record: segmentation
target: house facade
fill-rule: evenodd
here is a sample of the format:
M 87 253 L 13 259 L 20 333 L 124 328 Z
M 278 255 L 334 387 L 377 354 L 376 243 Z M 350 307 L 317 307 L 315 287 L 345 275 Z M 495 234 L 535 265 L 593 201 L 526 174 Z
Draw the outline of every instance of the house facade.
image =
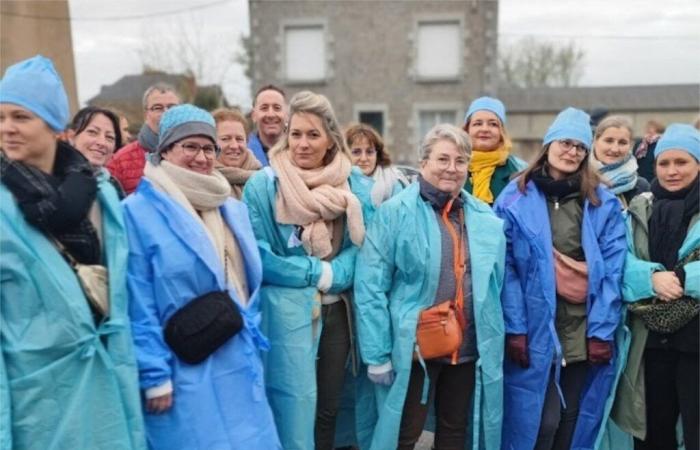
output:
M 329 98 L 342 125 L 359 121 L 373 125 L 384 137 L 394 162 L 402 164 L 417 164 L 420 140 L 433 125 L 444 122 L 460 124 L 470 101 L 483 92 L 494 92 L 496 85 L 498 2 L 469 0 L 385 1 L 250 0 L 252 90 L 270 83 L 283 87 L 289 97 L 300 90 L 312 90 Z

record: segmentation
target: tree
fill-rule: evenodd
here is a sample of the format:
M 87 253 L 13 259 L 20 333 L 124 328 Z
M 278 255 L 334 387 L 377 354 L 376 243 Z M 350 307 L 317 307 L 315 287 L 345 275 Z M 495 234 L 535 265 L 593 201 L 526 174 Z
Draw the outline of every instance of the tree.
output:
M 201 101 L 204 108 L 216 103 L 213 90 L 200 94 L 197 88 L 206 85 L 222 86 L 225 82 L 229 71 L 234 65 L 245 63 L 235 43 L 235 35 L 219 35 L 207 33 L 208 28 L 202 21 L 193 15 L 186 20 L 171 21 L 167 26 L 156 27 L 150 26 L 143 34 L 142 44 L 139 53 L 144 73 L 153 72 L 161 72 L 186 75 L 192 82 L 193 92 L 188 93 L 193 102 Z M 246 42 L 238 35 L 239 44 Z
M 521 40 L 514 45 L 504 48 L 499 56 L 499 69 L 500 83 L 504 85 L 524 88 L 550 86 L 576 86 L 582 74 L 585 52 L 572 42 L 563 45 L 544 41 L 538 41 L 530 37 Z

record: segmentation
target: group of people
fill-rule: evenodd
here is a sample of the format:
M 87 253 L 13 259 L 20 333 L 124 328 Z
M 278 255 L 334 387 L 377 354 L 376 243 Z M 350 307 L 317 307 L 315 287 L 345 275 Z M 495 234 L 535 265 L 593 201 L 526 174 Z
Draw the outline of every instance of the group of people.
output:
M 635 150 L 631 121 L 621 116 L 606 117 L 592 130 L 588 113 L 571 107 L 559 113 L 543 137 L 542 149 L 528 165 L 513 154 L 503 102 L 487 96 L 472 101 L 462 125 L 438 124 L 422 138 L 418 179 L 412 182 L 394 166 L 380 134 L 367 124 L 341 127 L 327 97 L 306 90 L 288 100 L 279 87 L 265 85 L 254 95 L 252 130 L 241 112 L 225 108 L 210 112 L 182 102 L 172 86 L 155 84 L 143 96 L 144 124 L 134 141 L 125 145 L 118 115 L 107 109 L 87 106 L 70 119 L 64 86 L 51 61 L 38 55 L 7 68 L 0 85 L 0 449 L 286 449 L 413 449 L 425 429 L 433 430 L 435 449 L 698 449 L 698 314 L 700 295 L 700 132 L 688 124 L 671 124 L 661 136 L 643 140 Z M 637 160 L 653 154 L 653 178 L 641 177 Z

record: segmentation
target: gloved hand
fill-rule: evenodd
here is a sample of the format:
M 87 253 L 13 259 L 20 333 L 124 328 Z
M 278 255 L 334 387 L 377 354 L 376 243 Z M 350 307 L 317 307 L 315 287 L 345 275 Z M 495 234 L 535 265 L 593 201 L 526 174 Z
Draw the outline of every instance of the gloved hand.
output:
M 527 335 L 523 334 L 506 334 L 506 354 L 514 363 L 519 364 L 521 368 L 529 368 L 530 363 L 529 360 L 527 340 Z
M 395 378 L 395 374 L 390 360 L 389 362 L 381 365 L 368 365 L 368 377 L 373 383 L 386 386 L 390 386 L 393 382 Z
M 612 342 L 606 341 L 596 338 L 587 338 L 587 345 L 588 361 L 592 364 L 608 364 L 612 358 Z

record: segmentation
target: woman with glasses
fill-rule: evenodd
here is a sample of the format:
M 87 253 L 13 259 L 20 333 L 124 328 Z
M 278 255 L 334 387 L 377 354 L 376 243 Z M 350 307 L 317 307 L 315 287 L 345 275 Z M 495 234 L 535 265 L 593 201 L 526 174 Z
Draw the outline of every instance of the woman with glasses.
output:
M 116 190 L 120 200 L 125 197 L 125 193 L 117 179 L 113 177 L 105 167 L 116 149 L 120 148 L 122 144 L 122 131 L 120 127 L 119 117 L 110 110 L 89 106 L 79 110 L 69 125 L 67 135 L 69 143 L 75 147 L 91 164 L 98 179 L 104 179 L 110 182 Z
M 435 448 L 454 450 L 468 448 L 499 449 L 501 436 L 503 340 L 504 332 L 500 296 L 503 279 L 505 240 L 502 231 L 503 222 L 496 217 L 488 205 L 462 190 L 468 171 L 471 149 L 468 134 L 453 125 L 443 124 L 432 128 L 423 139 L 421 168 L 418 180 L 383 205 L 375 215 L 357 259 L 355 285 L 355 298 L 359 345 L 363 362 L 368 365 L 368 376 L 377 386 L 377 408 L 364 411 L 367 419 L 375 422 L 370 449 L 413 449 L 425 425 L 429 409 L 435 407 Z M 458 337 L 452 352 L 430 353 L 429 342 L 420 338 L 429 311 L 446 307 L 451 311 L 454 335 Z M 444 349 L 444 343 L 438 342 L 430 346 Z
M 495 204 L 495 213 L 504 219 L 507 244 L 505 282 L 502 298 L 506 330 L 506 360 L 504 366 L 504 390 L 503 449 L 546 449 L 595 448 L 607 419 L 618 373 L 625 359 L 621 320 L 621 277 L 625 255 L 625 232 L 621 209 L 615 196 L 601 184 L 598 175 L 591 169 L 588 154 L 592 141 L 588 115 L 580 110 L 568 107 L 557 116 L 545 135 L 541 152 L 525 171 L 505 188 Z
M 700 290 L 700 132 L 687 124 L 671 124 L 657 142 L 654 150 L 656 179 L 651 182 L 651 192 L 634 197 L 628 209 L 629 242 L 623 282 L 623 296 L 628 305 L 627 320 L 633 336 L 628 360 L 618 391 L 613 416 L 615 423 L 636 438 L 634 448 L 638 450 L 679 448 L 678 434 L 682 434 L 685 450 L 697 450 L 699 445 L 699 369 L 698 354 L 700 339 L 698 311 Z M 678 320 L 671 327 L 652 317 L 645 319 L 638 307 L 654 298 L 671 309 L 686 304 L 684 314 L 668 312 Z M 679 421 L 683 432 L 677 433 Z M 610 448 L 626 448 L 619 445 Z
M 231 198 L 229 182 L 214 168 L 217 155 L 215 121 L 209 113 L 191 105 L 180 105 L 167 110 L 161 121 L 157 151 L 146 164 L 143 179 L 136 191 L 124 201 L 129 241 L 129 263 L 128 272 L 129 306 L 142 390 L 144 395 L 146 432 L 151 449 L 279 449 L 280 445 L 271 411 L 265 393 L 260 351 L 268 349 L 267 341 L 260 332 L 259 293 L 262 267 L 245 205 Z
M 231 195 L 237 199 L 241 200 L 243 188 L 250 177 L 257 171 L 263 167 L 252 152 L 247 147 L 247 136 L 250 131 L 247 120 L 239 111 L 223 108 L 215 111 L 212 114 L 216 123 L 217 133 L 217 141 L 220 151 L 217 161 L 216 168 L 228 181 L 231 186 Z
M 352 167 L 340 127 L 327 97 L 303 90 L 290 100 L 290 120 L 287 132 L 268 153 L 270 166 L 255 174 L 246 185 L 243 197 L 249 208 L 263 263 L 263 282 L 261 297 L 264 331 L 270 340 L 271 349 L 265 356 L 267 390 L 284 450 L 333 450 L 340 402 L 348 361 L 353 362 L 350 292 L 353 280 L 357 249 L 364 237 L 362 205 L 349 187 L 359 171 Z
M 365 124 L 352 124 L 345 132 L 345 139 L 350 152 L 350 157 L 353 165 L 359 167 L 363 174 L 358 189 L 367 197 L 363 204 L 367 205 L 363 213 L 367 224 L 374 212 L 383 202 L 402 190 L 409 182 L 400 171 L 391 166 L 391 160 L 381 137 L 375 129 Z
M 96 180 L 92 165 L 68 143 L 56 140 L 69 118 L 68 102 L 62 82 L 51 61 L 39 55 L 7 68 L 0 85 L 0 449 L 146 450 L 138 387 L 136 364 L 127 313 L 127 240 L 122 211 L 114 188 L 103 176 Z M 82 285 L 82 280 L 93 280 L 101 295 L 91 295 Z M 77 265 L 99 276 L 83 278 L 76 271 Z
M 589 156 L 592 168 L 598 171 L 613 193 L 617 196 L 625 210 L 632 199 L 640 193 L 649 191 L 649 182 L 637 174 L 638 168 L 637 161 L 632 152 L 633 138 L 632 122 L 624 116 L 609 116 L 602 120 L 595 129 L 593 148 Z
M 506 112 L 504 104 L 498 99 L 490 97 L 480 97 L 472 102 L 466 114 L 463 129 L 469 134 L 473 149 L 468 178 L 465 187 L 467 191 L 489 204 L 493 204 L 495 200 L 508 183 L 513 175 L 525 168 L 526 164 L 522 160 L 511 154 L 512 144 L 505 127 L 506 121 Z

